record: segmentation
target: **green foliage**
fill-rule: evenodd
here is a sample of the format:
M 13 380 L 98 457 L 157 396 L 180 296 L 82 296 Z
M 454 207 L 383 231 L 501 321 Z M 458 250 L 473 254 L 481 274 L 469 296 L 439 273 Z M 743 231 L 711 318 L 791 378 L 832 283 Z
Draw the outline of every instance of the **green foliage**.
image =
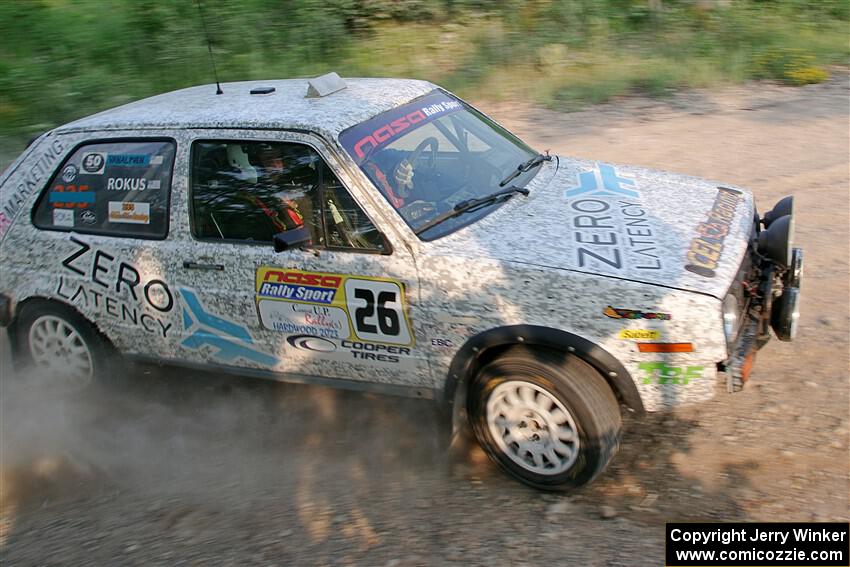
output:
M 662 97 L 675 88 L 765 78 L 800 84 L 825 80 L 824 65 L 848 63 L 847 32 L 850 2 L 843 0 L 501 0 L 208 0 L 204 7 L 221 80 L 228 81 L 316 75 L 333 69 L 344 75 L 409 76 L 433 80 L 466 95 L 484 97 L 524 97 L 567 110 L 634 92 Z M 15 0 L 0 3 L 0 136 L 20 138 L 99 110 L 175 88 L 212 82 L 211 68 L 196 0 Z
M 828 78 L 828 73 L 823 69 L 814 65 L 815 56 L 800 49 L 784 48 L 771 48 L 760 53 L 753 59 L 753 73 L 755 77 L 777 79 L 793 85 L 800 85 L 823 82 Z

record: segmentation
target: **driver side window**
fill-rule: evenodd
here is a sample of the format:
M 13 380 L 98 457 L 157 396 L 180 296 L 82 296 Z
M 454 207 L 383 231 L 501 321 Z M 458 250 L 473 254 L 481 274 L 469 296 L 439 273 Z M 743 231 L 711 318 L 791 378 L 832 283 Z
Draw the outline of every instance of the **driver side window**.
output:
M 356 203 L 318 153 L 307 145 L 294 143 L 245 141 L 203 141 L 193 144 L 191 181 L 192 235 L 203 240 L 271 244 L 275 234 L 307 227 L 311 238 L 309 246 L 315 248 L 352 249 L 360 251 L 385 252 L 383 236 Z

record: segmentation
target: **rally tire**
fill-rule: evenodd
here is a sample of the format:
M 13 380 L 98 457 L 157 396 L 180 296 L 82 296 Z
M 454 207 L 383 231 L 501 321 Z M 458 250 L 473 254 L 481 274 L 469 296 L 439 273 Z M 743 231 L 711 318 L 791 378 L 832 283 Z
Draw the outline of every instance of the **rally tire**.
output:
M 15 336 L 16 364 L 19 368 L 28 368 L 43 372 L 50 379 L 55 379 L 63 385 L 72 389 L 84 389 L 96 382 L 110 381 L 114 374 L 112 366 L 114 350 L 110 344 L 96 329 L 93 325 L 71 308 L 59 303 L 39 301 L 26 304 L 22 307 L 17 319 Z
M 619 405 L 609 385 L 595 369 L 578 357 L 541 349 L 513 347 L 494 360 L 484 365 L 471 385 L 468 400 L 468 411 L 475 436 L 489 457 L 508 473 L 522 482 L 539 489 L 557 491 L 568 490 L 588 483 L 604 470 L 618 450 L 621 427 Z

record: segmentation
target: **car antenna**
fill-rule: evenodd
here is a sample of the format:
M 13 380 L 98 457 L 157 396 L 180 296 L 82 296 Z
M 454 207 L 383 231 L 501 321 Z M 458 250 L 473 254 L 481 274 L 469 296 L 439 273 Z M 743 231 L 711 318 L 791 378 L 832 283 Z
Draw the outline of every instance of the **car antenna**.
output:
M 197 4 L 200 14 L 201 20 L 208 46 L 208 49 L 211 61 L 217 88 L 216 95 L 220 95 L 223 94 L 219 81 L 215 64 L 211 41 L 206 24 L 202 7 L 202 1 L 198 0 Z

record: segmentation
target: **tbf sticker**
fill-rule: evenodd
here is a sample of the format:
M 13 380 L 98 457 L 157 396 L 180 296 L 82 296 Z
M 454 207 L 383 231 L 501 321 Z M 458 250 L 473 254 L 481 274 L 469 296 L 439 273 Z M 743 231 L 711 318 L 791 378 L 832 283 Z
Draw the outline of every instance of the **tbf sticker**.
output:
M 403 284 L 397 280 L 261 267 L 256 272 L 256 296 L 261 322 L 265 328 L 289 334 L 301 334 L 334 339 L 355 339 L 363 342 L 411 346 L 414 342 L 407 313 Z

